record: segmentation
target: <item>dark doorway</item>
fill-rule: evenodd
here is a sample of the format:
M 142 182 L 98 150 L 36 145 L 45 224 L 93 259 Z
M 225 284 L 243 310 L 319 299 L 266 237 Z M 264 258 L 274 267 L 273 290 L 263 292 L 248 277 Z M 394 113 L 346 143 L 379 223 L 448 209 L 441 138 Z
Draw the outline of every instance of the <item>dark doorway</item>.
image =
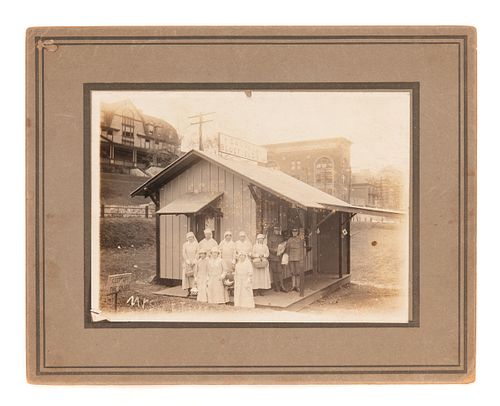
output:
M 191 226 L 191 230 L 195 235 L 197 240 L 200 241 L 205 238 L 204 231 L 207 227 L 213 230 L 213 237 L 217 242 L 221 242 L 220 220 L 220 216 L 212 213 L 206 213 L 202 212 L 193 216 Z
M 320 232 L 318 236 L 318 269 L 319 273 L 335 274 L 339 274 L 339 225 L 340 217 L 339 212 L 328 217 L 319 227 Z

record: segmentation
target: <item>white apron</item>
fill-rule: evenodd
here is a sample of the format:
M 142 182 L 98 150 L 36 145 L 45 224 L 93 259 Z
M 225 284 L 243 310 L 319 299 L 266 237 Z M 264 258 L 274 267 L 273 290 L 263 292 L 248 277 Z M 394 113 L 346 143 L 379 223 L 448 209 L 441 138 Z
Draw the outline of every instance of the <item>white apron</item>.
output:
M 191 270 L 195 270 L 198 248 L 198 243 L 194 240 L 192 244 L 187 241 L 183 244 L 182 253 L 183 258 L 182 281 L 182 289 L 189 289 L 195 286 L 194 276 L 188 276 L 185 274 Z
M 199 259 L 197 263 L 196 270 L 196 286 L 198 290 L 197 301 L 202 302 L 208 302 L 207 286 L 208 274 L 208 257 L 203 259 Z
M 208 268 L 207 289 L 207 293 L 208 303 L 213 303 L 217 304 L 224 303 L 228 302 L 227 292 L 223 284 L 223 280 L 225 275 L 225 266 L 223 263 L 222 259 L 218 258 L 214 260 L 209 258 L 208 262 Z
M 271 289 L 271 279 L 269 267 L 269 262 L 265 268 L 253 268 L 253 289 Z M 254 258 L 262 257 L 267 259 L 269 256 L 269 250 L 266 244 L 261 244 L 257 243 L 253 245 L 252 256 Z
M 249 259 L 248 259 L 243 262 L 237 262 L 235 269 L 234 296 L 234 306 L 241 307 L 254 308 L 255 306 L 252 287 L 252 281 L 253 267 Z

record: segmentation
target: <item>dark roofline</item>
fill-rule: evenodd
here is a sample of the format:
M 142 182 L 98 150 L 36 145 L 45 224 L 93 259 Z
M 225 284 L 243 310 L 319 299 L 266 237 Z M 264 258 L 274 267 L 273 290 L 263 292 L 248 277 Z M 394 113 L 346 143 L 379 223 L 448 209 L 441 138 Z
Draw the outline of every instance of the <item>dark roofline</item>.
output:
M 145 124 L 151 123 L 155 125 L 160 125 L 172 128 L 173 130 L 177 132 L 174 126 L 167 121 L 163 119 L 158 117 L 145 114 L 141 112 L 141 115 Z

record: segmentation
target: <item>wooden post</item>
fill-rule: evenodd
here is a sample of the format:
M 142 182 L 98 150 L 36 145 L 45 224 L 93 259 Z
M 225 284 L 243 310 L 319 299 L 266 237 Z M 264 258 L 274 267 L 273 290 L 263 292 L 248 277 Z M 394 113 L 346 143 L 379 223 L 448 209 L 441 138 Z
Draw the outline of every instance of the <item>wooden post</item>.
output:
M 316 232 L 317 226 L 316 228 L 317 220 L 317 214 L 315 210 L 311 210 L 311 214 L 312 218 L 309 233 L 309 239 L 311 247 L 311 256 L 313 273 L 315 276 L 318 272 L 317 254 L 318 250 L 318 236 Z
M 221 241 L 222 237 L 221 226 L 221 215 L 218 213 L 216 213 L 215 216 L 215 233 L 214 237 L 216 240 L 217 241 Z
M 156 279 L 160 281 L 161 275 L 160 256 L 161 252 L 160 241 L 160 234 L 161 230 L 160 223 L 160 215 L 155 213 L 155 220 L 156 242 L 155 240 L 156 246 Z M 160 208 L 160 195 L 158 191 L 149 196 L 155 204 L 155 211 L 158 211 Z
M 196 234 L 195 218 L 193 214 L 190 214 L 186 217 L 188 217 L 188 230 Z
M 149 207 L 147 204 L 145 207 L 145 218 L 148 218 L 149 216 Z
M 320 234 L 316 234 L 317 238 L 317 251 L 316 253 L 317 257 L 317 273 L 320 274 L 321 272 L 321 232 L 320 230 Z
M 266 199 L 261 198 L 259 202 L 260 206 L 260 211 L 259 228 L 258 232 L 264 232 L 263 227 L 264 229 L 264 213 L 268 214 L 268 200 Z
M 249 183 L 248 187 L 253 198 L 256 204 L 257 209 L 259 213 L 258 219 L 256 220 L 260 223 L 257 226 L 258 229 L 263 231 L 263 223 L 264 221 L 263 216 L 265 208 L 263 206 L 263 193 L 264 192 L 260 191 L 260 197 L 254 185 L 250 184 Z
M 339 228 L 339 259 L 338 263 L 339 269 L 339 278 L 342 278 L 342 269 L 343 257 L 342 252 L 343 242 L 342 223 L 342 219 L 343 217 L 342 212 L 339 212 L 339 218 L 338 222 Z
M 346 236 L 347 237 L 346 241 L 347 255 L 347 268 L 346 270 L 347 274 L 350 274 L 351 260 L 351 233 L 350 235 L 351 220 L 353 216 L 351 215 L 348 220 L 346 226 L 347 232 L 348 232 Z

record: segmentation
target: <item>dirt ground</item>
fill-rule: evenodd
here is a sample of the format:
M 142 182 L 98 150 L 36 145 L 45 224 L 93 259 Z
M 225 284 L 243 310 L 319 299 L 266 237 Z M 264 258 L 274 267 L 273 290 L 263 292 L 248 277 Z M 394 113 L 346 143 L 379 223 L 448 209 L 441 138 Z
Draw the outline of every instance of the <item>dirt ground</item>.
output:
M 403 271 L 405 264 L 403 253 L 405 229 L 402 224 L 353 222 L 351 226 L 351 283 L 310 305 L 301 311 L 317 311 L 326 312 L 332 310 L 359 311 L 368 311 L 386 314 L 399 309 L 404 302 L 407 283 Z
M 353 222 L 351 229 L 351 242 L 352 246 L 351 263 L 351 283 L 302 309 L 302 313 L 318 312 L 323 313 L 344 311 L 348 313 L 378 312 L 382 314 L 387 314 L 400 308 L 406 287 L 401 270 L 404 265 L 401 247 L 402 226 L 398 224 L 360 223 Z M 127 246 L 123 244 L 112 248 L 101 248 L 101 292 L 104 292 L 108 275 L 128 272 L 132 273 L 132 283 L 129 290 L 120 293 L 118 297 L 118 311 L 151 311 L 174 312 L 199 311 L 206 312 L 217 311 L 230 312 L 234 311 L 233 306 L 209 305 L 190 299 L 154 295 L 155 291 L 163 289 L 164 285 L 154 284 L 156 254 L 154 245 L 138 246 L 131 244 Z M 113 297 L 101 294 L 101 309 L 110 311 L 114 306 Z

